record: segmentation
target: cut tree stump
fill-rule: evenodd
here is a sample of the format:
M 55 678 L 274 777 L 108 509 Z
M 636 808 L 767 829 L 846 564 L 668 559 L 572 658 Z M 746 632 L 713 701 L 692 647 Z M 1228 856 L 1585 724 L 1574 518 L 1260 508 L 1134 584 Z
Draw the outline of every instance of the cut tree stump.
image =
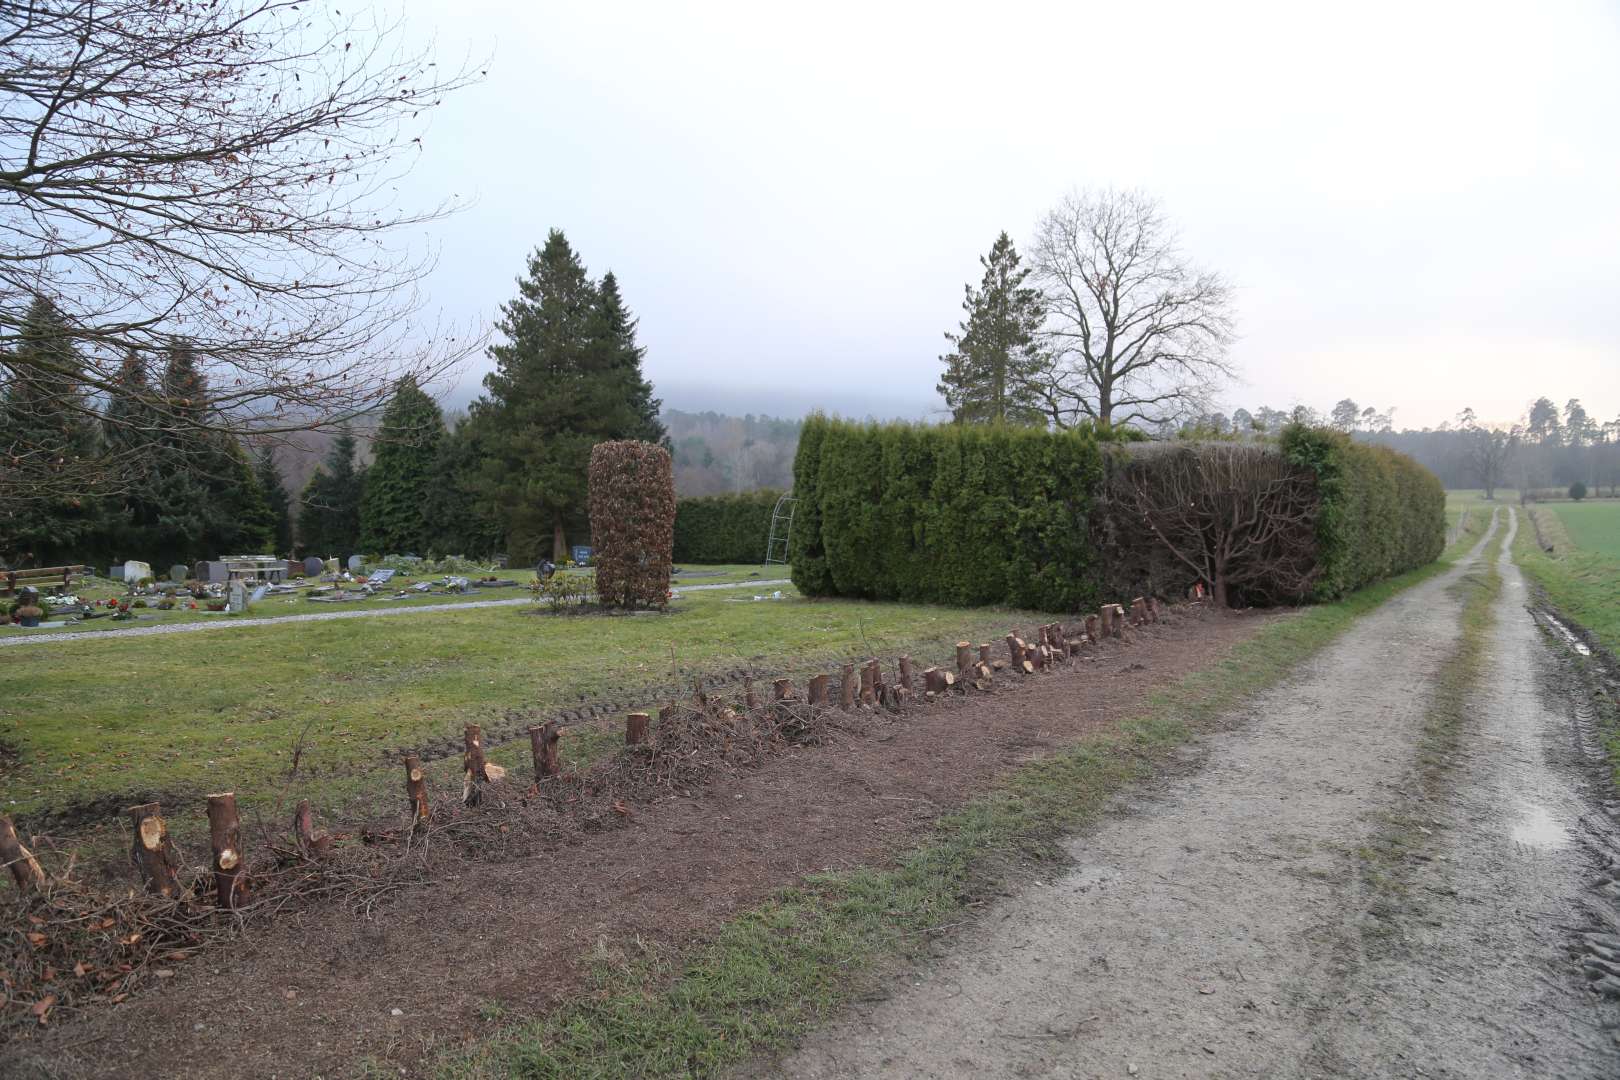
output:
M 404 761 L 407 776 L 406 781 L 406 790 L 411 802 L 412 823 L 413 831 L 419 832 L 426 829 L 430 820 L 430 811 L 425 774 L 420 761 L 416 756 L 405 756 Z
M 978 658 L 980 663 L 987 665 L 992 663 L 992 646 L 988 643 L 982 643 L 978 645 Z
M 300 852 L 305 858 L 324 858 L 330 853 L 333 841 L 331 835 L 324 830 L 315 830 L 313 823 L 313 814 L 310 802 L 306 799 L 299 802 L 295 811 L 293 827 Z
M 1149 621 L 1156 624 L 1159 620 L 1160 606 L 1158 600 L 1154 597 L 1147 597 L 1147 605 Z
M 709 703 L 708 697 L 704 689 L 702 677 L 698 677 L 694 679 L 693 688 L 693 702 L 696 708 L 700 711 L 704 711 L 707 707 Z
M 1010 662 L 1013 667 L 1021 670 L 1025 657 L 1025 643 L 1014 633 L 1008 633 L 1005 638 L 1008 649 Z
M 956 645 L 955 651 L 956 655 L 956 668 L 958 672 L 965 672 L 972 663 L 973 647 L 971 643 L 966 641 L 959 641 Z
M 908 696 L 914 692 L 913 682 L 912 659 L 908 654 L 898 657 L 899 681 L 900 689 Z
M 758 702 L 754 691 L 751 677 L 743 676 L 744 701 L 744 705 L 747 710 L 751 712 L 758 708 Z
M 207 814 L 209 825 L 216 906 L 224 910 L 233 910 L 239 906 L 245 894 L 245 880 L 241 875 L 244 860 L 240 842 L 240 824 L 234 792 L 207 795 Z
M 923 672 L 925 688 L 929 693 L 942 694 L 948 692 L 956 683 L 955 674 L 946 669 L 937 667 L 930 667 Z
M 1085 617 L 1085 636 L 1094 644 L 1099 643 L 1101 639 L 1100 620 L 1098 615 L 1092 614 Z
M 859 701 L 864 705 L 873 706 L 877 704 L 878 687 L 876 683 L 875 660 L 861 666 L 859 678 Z
M 644 712 L 628 713 L 626 718 L 625 739 L 626 745 L 642 745 L 647 743 L 649 735 L 650 715 Z
M 154 802 L 128 808 L 126 812 L 133 826 L 131 858 L 138 870 L 148 892 L 169 899 L 177 899 L 182 895 L 177 873 L 177 862 L 158 803 Z
M 536 784 L 542 783 L 547 779 L 560 775 L 560 735 L 559 726 L 556 721 L 549 721 L 542 725 L 527 728 L 531 743 L 531 750 Z
M 780 678 L 773 681 L 773 701 L 783 701 L 792 699 L 794 695 L 792 681 L 786 678 Z
M 464 781 L 463 800 L 465 805 L 472 806 L 478 805 L 482 799 L 483 787 L 491 780 L 483 752 L 480 726 L 468 724 L 464 730 L 464 757 L 463 761 Z
M 840 708 L 846 711 L 853 710 L 855 698 L 855 673 L 853 664 L 846 663 L 842 667 L 841 673 L 842 677 L 840 693 Z
M 0 813 L 0 859 L 5 862 L 19 890 L 25 893 L 43 889 L 46 881 L 45 875 L 40 865 L 28 848 L 21 843 L 9 816 Z
M 807 700 L 811 706 L 825 706 L 828 702 L 830 677 L 824 673 L 812 677 L 807 683 Z

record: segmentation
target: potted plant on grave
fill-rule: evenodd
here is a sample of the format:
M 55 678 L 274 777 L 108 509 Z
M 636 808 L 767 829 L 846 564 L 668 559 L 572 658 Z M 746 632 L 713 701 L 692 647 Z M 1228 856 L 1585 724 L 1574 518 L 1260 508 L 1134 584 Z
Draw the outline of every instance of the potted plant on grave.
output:
M 33 604 L 19 606 L 14 613 L 20 625 L 26 628 L 38 627 L 44 614 L 44 610 Z

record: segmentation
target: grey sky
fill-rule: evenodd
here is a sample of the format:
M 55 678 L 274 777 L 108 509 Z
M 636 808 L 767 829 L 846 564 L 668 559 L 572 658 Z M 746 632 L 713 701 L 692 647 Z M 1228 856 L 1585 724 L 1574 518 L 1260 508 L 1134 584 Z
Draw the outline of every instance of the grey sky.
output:
M 1620 7 L 1612 3 L 1273 5 L 1066 3 L 1035 5 L 514 4 L 500 0 L 411 0 L 405 12 L 413 35 L 435 34 L 442 60 L 489 55 L 488 80 L 450 99 L 434 119 L 405 197 L 417 203 L 454 193 L 476 204 L 433 230 L 442 258 L 427 295 L 452 320 L 488 322 L 548 227 L 563 227 L 594 273 L 613 268 L 640 322 L 650 378 L 676 407 L 796 414 L 815 404 L 850 414 L 921 415 L 937 407 L 938 356 L 980 255 L 1004 227 L 1023 248 L 1038 216 L 1071 187 L 1140 186 L 1157 194 L 1181 229 L 1185 250 L 1238 283 L 1241 339 L 1232 353 L 1243 376 L 1224 405 L 1396 405 L 1400 425 L 1435 425 L 1469 404 L 1486 420 L 1514 420 L 1534 396 L 1579 397 L 1604 420 L 1620 414 Z M 470 397 L 488 360 L 470 365 L 451 401 Z

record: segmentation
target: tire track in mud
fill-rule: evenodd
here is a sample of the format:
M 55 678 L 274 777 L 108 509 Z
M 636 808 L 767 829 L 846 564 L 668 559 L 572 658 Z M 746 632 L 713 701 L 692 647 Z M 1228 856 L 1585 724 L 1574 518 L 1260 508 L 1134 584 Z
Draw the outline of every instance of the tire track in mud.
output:
M 1482 646 L 1482 677 L 1448 738 L 1436 741 L 1427 723 L 1437 684 L 1461 646 L 1465 575 L 1478 573 L 1492 537 L 1519 524 L 1511 509 L 1456 569 L 1392 599 L 1281 685 L 1251 701 L 1229 730 L 1200 740 L 1201 769 L 1153 795 L 1123 798 L 1114 816 L 1069 845 L 1075 868 L 1055 882 L 1031 887 L 984 915 L 946 955 L 887 1000 L 810 1037 L 796 1054 L 757 1073 L 799 1077 L 1386 1076 L 1612 1076 L 1620 1073 L 1619 1008 L 1586 979 L 1617 913 L 1606 892 L 1620 889 L 1603 868 L 1615 844 L 1591 761 L 1571 749 L 1576 712 L 1525 604 L 1524 582 L 1503 548 L 1501 592 Z

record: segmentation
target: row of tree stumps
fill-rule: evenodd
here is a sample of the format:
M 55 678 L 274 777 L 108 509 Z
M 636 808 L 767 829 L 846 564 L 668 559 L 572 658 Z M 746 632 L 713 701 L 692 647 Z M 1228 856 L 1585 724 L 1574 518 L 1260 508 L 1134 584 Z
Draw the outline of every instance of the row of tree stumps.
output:
M 1129 608 L 1112 603 L 1087 616 L 1071 635 L 1059 621 L 1039 627 L 1032 642 L 1013 632 L 1005 636 L 1006 657 L 995 656 L 992 643 L 957 642 L 954 667 L 932 666 L 917 671 L 910 656 L 899 656 L 891 682 L 878 659 L 842 664 L 835 703 L 831 676 L 826 672 L 809 677 L 801 698 L 791 678 L 773 679 L 769 700 L 845 710 L 887 708 L 930 702 L 949 694 L 991 689 L 995 675 L 1005 670 L 1032 676 L 1111 638 L 1129 640 L 1131 627 L 1159 622 L 1160 606 L 1154 598 L 1136 598 Z M 227 792 L 206 796 L 212 867 L 206 888 L 218 909 L 234 912 L 249 900 L 235 794 Z M 178 901 L 187 895 L 180 878 L 181 867 L 158 802 L 137 805 L 125 811 L 131 826 L 131 859 L 148 894 Z M 486 760 L 481 726 L 468 724 L 464 730 L 462 803 L 474 807 L 484 801 L 488 787 L 507 778 L 507 769 Z M 19 838 L 9 817 L 0 813 L 0 858 L 23 893 L 45 889 L 49 879 L 38 861 Z M 562 775 L 558 721 L 528 727 L 536 788 Z M 403 758 L 412 833 L 426 832 L 432 819 L 425 767 L 416 755 Z M 294 811 L 293 830 L 299 853 L 309 859 L 323 859 L 332 852 L 333 836 L 315 827 L 310 803 L 303 799 Z M 646 745 L 652 740 L 652 715 L 634 711 L 626 716 L 625 745 Z M 743 679 L 743 706 L 750 711 L 762 705 L 750 678 Z M 694 685 L 693 704 L 703 710 L 712 704 L 701 680 Z M 665 706 L 659 717 L 667 716 L 674 706 Z

